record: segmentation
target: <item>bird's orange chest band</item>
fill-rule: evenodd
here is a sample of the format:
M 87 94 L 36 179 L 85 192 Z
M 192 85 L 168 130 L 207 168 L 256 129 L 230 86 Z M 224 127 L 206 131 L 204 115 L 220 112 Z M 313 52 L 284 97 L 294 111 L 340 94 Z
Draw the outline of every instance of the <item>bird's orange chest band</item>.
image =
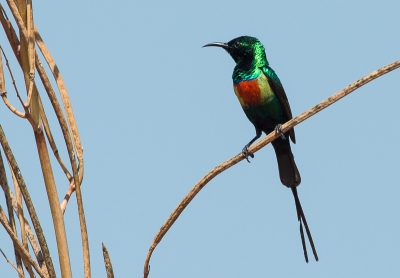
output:
M 234 89 L 235 93 L 239 100 L 242 106 L 254 106 L 259 104 L 261 100 L 261 93 L 257 78 L 250 80 L 242 81 L 237 84 L 234 84 Z

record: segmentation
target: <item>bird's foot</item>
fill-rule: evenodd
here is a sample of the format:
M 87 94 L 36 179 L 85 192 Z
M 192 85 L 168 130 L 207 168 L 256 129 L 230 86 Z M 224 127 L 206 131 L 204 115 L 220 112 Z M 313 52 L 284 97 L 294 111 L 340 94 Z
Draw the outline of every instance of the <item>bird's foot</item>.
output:
M 284 141 L 286 138 L 282 129 L 282 125 L 280 124 L 278 124 L 275 128 L 275 132 L 277 133 L 281 133 L 280 134 L 281 137 Z
M 250 147 L 246 145 L 242 150 L 242 154 L 245 159 L 250 163 L 250 162 L 248 158 L 250 156 L 252 158 L 254 158 L 254 154 L 247 148 Z

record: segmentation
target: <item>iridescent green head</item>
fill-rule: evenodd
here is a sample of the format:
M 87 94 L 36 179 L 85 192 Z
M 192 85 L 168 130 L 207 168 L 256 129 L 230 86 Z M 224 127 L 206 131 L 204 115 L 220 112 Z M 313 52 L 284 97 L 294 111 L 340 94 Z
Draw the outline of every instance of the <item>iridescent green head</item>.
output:
M 258 39 L 253 37 L 247 36 L 242 36 L 232 40 L 227 43 L 222 43 L 218 42 L 205 45 L 202 47 L 214 46 L 221 47 L 225 49 L 229 53 L 236 63 L 238 67 L 245 68 L 268 66 L 268 62 L 266 56 L 264 47 Z

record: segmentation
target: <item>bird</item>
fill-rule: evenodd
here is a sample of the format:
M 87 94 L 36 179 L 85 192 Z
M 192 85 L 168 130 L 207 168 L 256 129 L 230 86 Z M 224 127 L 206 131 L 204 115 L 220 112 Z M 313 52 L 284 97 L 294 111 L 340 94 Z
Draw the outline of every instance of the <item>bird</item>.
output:
M 312 237 L 298 196 L 297 187 L 302 181 L 291 150 L 289 139 L 294 143 L 296 143 L 295 133 L 293 128 L 284 133 L 282 129 L 282 124 L 292 119 L 292 112 L 284 89 L 280 80 L 275 72 L 269 65 L 266 55 L 264 46 L 257 38 L 249 36 L 240 36 L 226 43 L 219 42 L 209 43 L 202 47 L 220 47 L 227 51 L 236 63 L 232 76 L 234 91 L 246 116 L 255 127 L 256 135 L 242 150 L 242 155 L 250 163 L 249 157 L 254 158 L 254 154 L 249 149 L 252 143 L 262 136 L 262 132 L 268 134 L 274 131 L 280 133 L 280 136 L 271 143 L 275 151 L 281 183 L 291 189 L 294 197 L 297 216 L 300 226 L 300 234 L 305 260 L 308 264 L 308 255 L 304 236 L 303 227 L 304 226 L 316 261 L 318 261 L 318 257 Z

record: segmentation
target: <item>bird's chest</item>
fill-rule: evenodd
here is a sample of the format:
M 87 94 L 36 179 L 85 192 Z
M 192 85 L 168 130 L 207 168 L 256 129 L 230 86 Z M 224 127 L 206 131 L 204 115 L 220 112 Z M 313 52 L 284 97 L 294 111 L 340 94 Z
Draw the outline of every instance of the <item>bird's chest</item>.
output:
M 234 85 L 234 90 L 237 97 L 240 103 L 243 108 L 248 107 L 255 107 L 272 102 L 273 102 L 276 97 L 272 90 L 266 77 L 264 74 L 260 74 L 258 77 L 250 80 L 244 80 Z

